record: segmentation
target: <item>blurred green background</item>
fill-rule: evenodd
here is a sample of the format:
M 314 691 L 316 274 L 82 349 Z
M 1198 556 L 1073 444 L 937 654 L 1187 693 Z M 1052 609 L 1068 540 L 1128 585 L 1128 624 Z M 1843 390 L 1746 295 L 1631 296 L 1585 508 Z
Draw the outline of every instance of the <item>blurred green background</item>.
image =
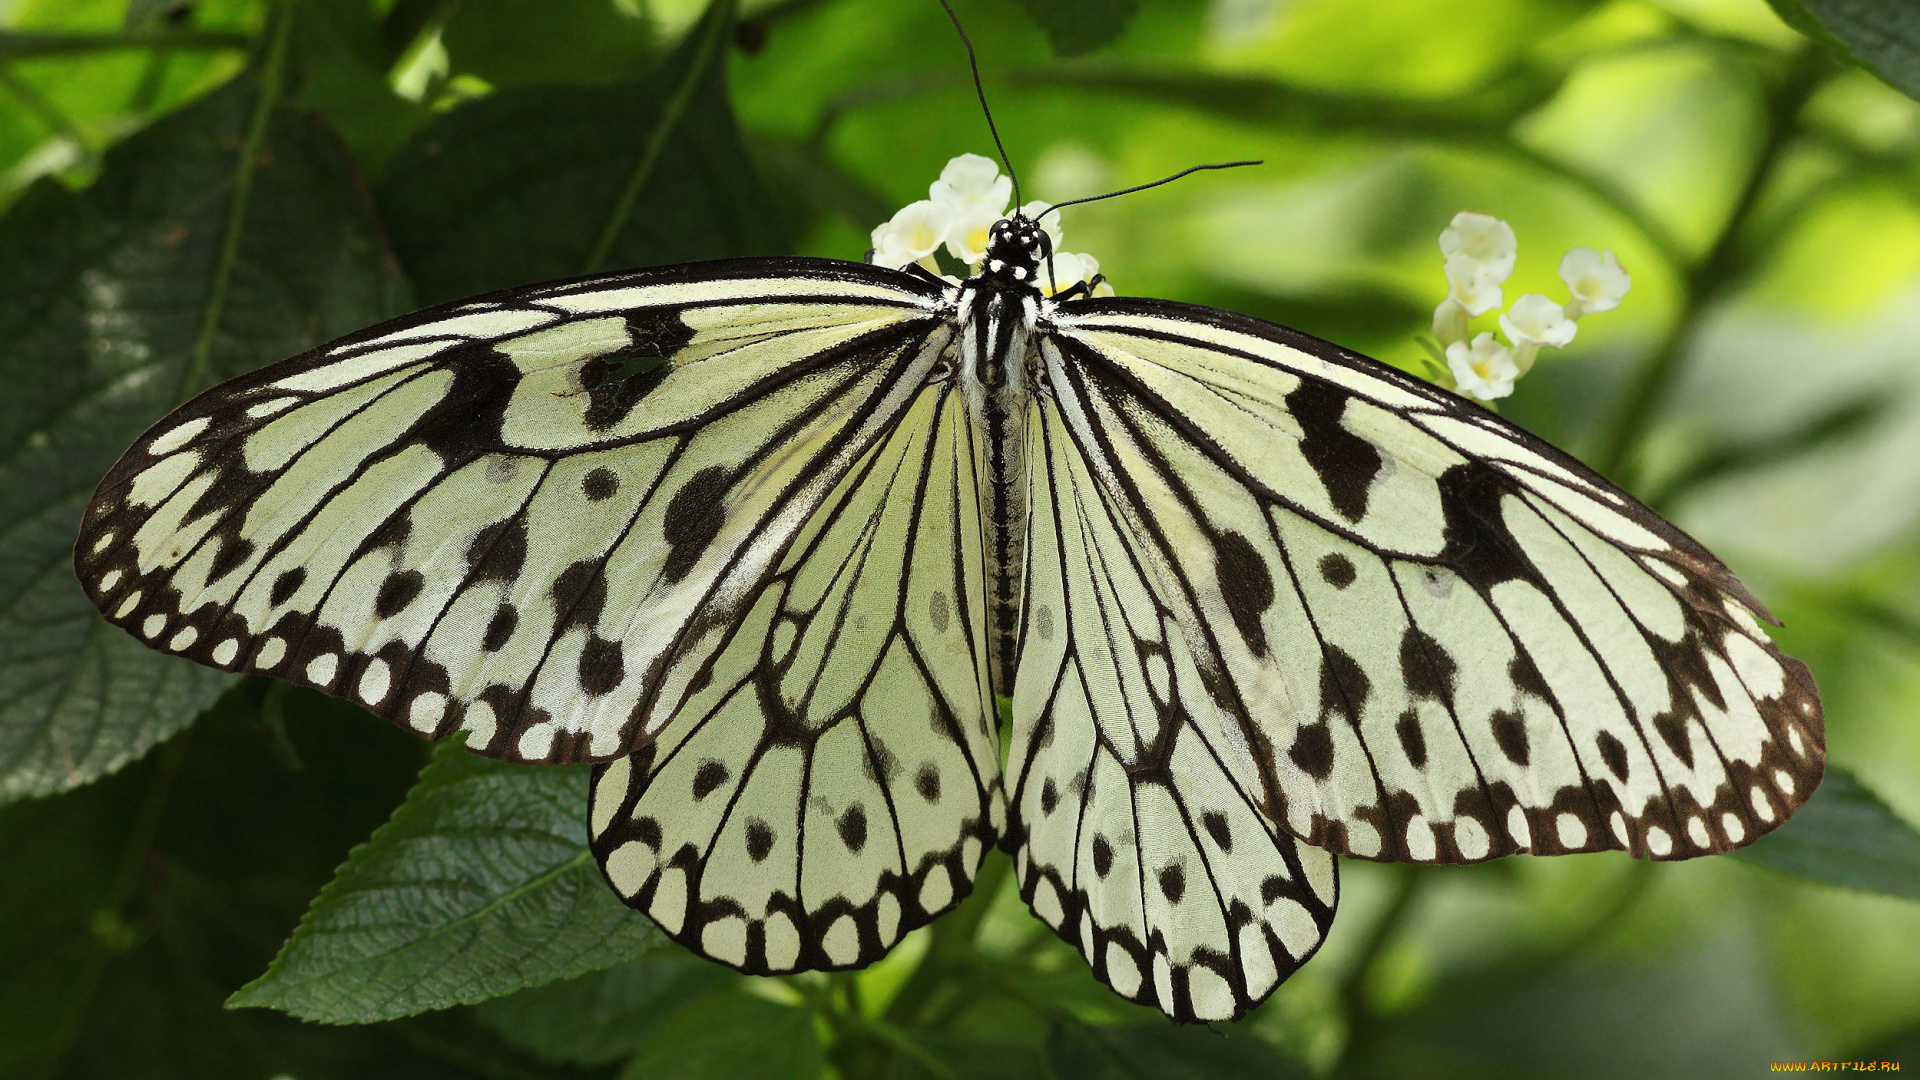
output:
M 777 0 L 732 11 L 684 0 L 0 0 L 0 802 L 0 1075 L 42 1077 L 706 1077 L 1749 1076 L 1780 1060 L 1920 1061 L 1920 837 L 1920 523 L 1920 105 L 1751 0 L 957 0 L 1027 197 L 1067 199 L 1230 158 L 1266 163 L 1064 213 L 1067 249 L 1094 253 L 1119 293 L 1197 301 L 1275 319 L 1416 371 L 1444 281 L 1435 237 L 1460 208 L 1504 217 L 1521 245 L 1508 293 L 1564 294 L 1554 268 L 1570 246 L 1612 249 L 1633 274 L 1632 294 L 1528 375 L 1501 411 L 1620 481 L 1714 549 L 1786 623 L 1777 640 L 1811 666 L 1825 699 L 1832 773 L 1801 818 L 1741 856 L 1653 866 L 1613 854 L 1427 870 L 1347 862 L 1340 916 L 1323 952 L 1240 1025 L 1180 1031 L 1114 997 L 1005 890 L 984 892 L 861 975 L 748 981 L 686 955 L 613 900 L 584 851 L 585 772 L 506 767 L 424 744 L 345 704 L 158 656 L 98 620 L 72 580 L 67 549 L 92 484 L 146 425 L 211 383 L 416 306 L 491 288 L 623 266 L 786 251 L 860 259 L 871 227 L 922 193 L 954 154 L 991 151 L 958 43 L 934 0 Z M 1920 85 L 1897 32 L 1866 54 L 1895 85 Z M 1819 37 L 1830 2 L 1780 5 Z

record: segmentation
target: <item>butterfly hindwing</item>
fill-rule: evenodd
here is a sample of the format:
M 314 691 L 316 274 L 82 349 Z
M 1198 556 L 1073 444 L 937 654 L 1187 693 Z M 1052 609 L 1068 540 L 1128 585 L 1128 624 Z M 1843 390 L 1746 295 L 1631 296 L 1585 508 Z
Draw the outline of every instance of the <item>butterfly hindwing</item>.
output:
M 218 667 L 273 675 L 347 697 L 430 736 L 465 728 L 472 748 L 499 758 L 548 762 L 610 758 L 642 744 L 667 720 L 655 693 L 704 661 L 754 585 L 837 479 L 899 416 L 940 353 L 934 291 L 900 275 L 825 260 L 740 260 L 526 287 L 416 313 L 213 388 L 151 428 L 99 485 L 75 549 L 78 574 L 103 613 L 153 646 Z
M 1820 704 L 1804 667 L 1776 650 L 1759 626 L 1766 613 L 1709 552 L 1586 468 L 1481 409 L 1336 347 L 1243 316 L 1159 301 L 1101 300 L 1063 307 L 1049 342 L 1057 395 L 1086 403 L 1086 429 L 1108 445 L 1114 485 L 1135 500 L 1167 591 L 1189 596 L 1212 635 L 1221 670 L 1209 673 L 1245 742 L 1269 812 L 1298 836 L 1346 855 L 1419 862 L 1470 862 L 1510 853 L 1626 849 L 1641 857 L 1676 858 L 1732 849 L 1781 823 L 1817 785 L 1824 755 Z
M 1010 761 L 1010 843 L 1024 898 L 1044 921 L 1081 950 L 1099 978 L 1124 996 L 1186 1021 L 1237 1019 L 1315 952 L 1331 923 L 1338 891 L 1332 855 L 1300 844 L 1258 809 L 1259 793 L 1229 761 L 1246 753 L 1232 746 L 1194 656 L 1210 646 L 1189 636 L 1192 615 L 1157 582 L 1142 535 L 1102 476 L 1099 447 L 1085 450 L 1057 405 L 1042 399 L 1030 414 L 1028 459 L 1032 467 L 1026 582 Z
M 973 441 L 960 394 L 946 382 L 928 385 L 885 439 L 864 456 L 814 512 L 776 572 L 755 592 L 748 614 L 710 664 L 690 680 L 664 732 L 639 754 L 600 768 L 592 797 L 593 848 L 616 891 L 691 949 L 753 973 L 861 967 L 879 957 L 903 935 L 961 900 L 1002 824 L 998 749 L 986 672 L 984 610 Z

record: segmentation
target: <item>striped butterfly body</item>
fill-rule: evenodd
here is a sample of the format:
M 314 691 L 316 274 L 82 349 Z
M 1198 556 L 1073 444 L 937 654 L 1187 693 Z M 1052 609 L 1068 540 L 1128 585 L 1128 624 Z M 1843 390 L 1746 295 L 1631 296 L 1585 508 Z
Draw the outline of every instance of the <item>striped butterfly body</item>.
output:
M 509 290 L 413 314 L 211 389 L 149 430 L 99 485 L 75 549 L 78 574 L 102 613 L 155 647 L 227 670 L 260 672 L 340 695 L 432 738 L 464 730 L 474 751 L 524 763 L 594 762 L 590 843 L 614 890 L 689 948 L 750 973 L 861 967 L 966 895 L 987 848 L 1011 852 L 1022 896 L 1118 993 L 1188 1021 L 1238 1018 L 1316 950 L 1335 912 L 1336 855 L 1431 864 L 1609 849 L 1662 860 L 1730 850 L 1785 821 L 1818 784 L 1824 755 L 1821 711 L 1808 671 L 1768 642 L 1764 608 L 1700 545 L 1576 462 L 1475 405 L 1337 347 L 1243 315 L 1156 300 L 1049 296 L 1034 286 L 1046 239 L 1019 213 L 995 227 L 983 272 L 961 284 L 874 266 L 810 259 L 752 259 L 661 268 Z M 1003 749 L 995 697 L 1011 697 L 1012 725 Z

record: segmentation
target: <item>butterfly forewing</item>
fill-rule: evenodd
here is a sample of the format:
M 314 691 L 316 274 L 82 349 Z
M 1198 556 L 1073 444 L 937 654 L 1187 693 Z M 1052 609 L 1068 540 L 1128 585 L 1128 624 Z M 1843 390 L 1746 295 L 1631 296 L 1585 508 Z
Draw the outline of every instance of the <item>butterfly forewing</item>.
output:
M 1110 300 L 1063 307 L 1053 336 L 1055 393 L 1086 404 L 1086 434 L 1110 447 L 1111 487 L 1133 500 L 1166 593 L 1191 596 L 1221 660 L 1220 696 L 1252 754 L 1244 774 L 1259 778 L 1263 806 L 1297 836 L 1347 855 L 1420 862 L 1469 862 L 1514 852 L 1551 853 L 1617 848 L 1655 859 L 1685 857 L 1735 848 L 1783 822 L 1817 785 L 1824 757 L 1820 707 L 1805 667 L 1778 652 L 1758 626 L 1765 613 L 1709 552 L 1575 461 L 1464 401 L 1303 335 L 1226 313 L 1157 301 Z
M 974 438 L 960 393 L 944 380 L 922 388 L 910 409 L 820 503 L 776 571 L 749 599 L 750 614 L 669 708 L 674 718 L 643 752 L 599 769 L 593 793 L 593 847 L 617 892 L 689 947 L 743 970 L 759 973 L 861 967 L 968 893 L 980 860 L 1002 825 L 998 751 L 987 671 Z
M 1233 1019 L 1264 998 L 1316 950 L 1332 921 L 1337 889 L 1332 855 L 1299 844 L 1257 808 L 1261 793 L 1238 764 L 1248 751 L 1233 744 L 1196 659 L 1210 652 L 1186 596 L 1167 592 L 1128 492 L 1112 484 L 1107 448 L 1062 413 L 1080 414 L 1084 403 L 1062 395 L 1058 404 L 1041 399 L 1029 416 L 1029 461 L 1033 463 L 1026 578 L 1010 763 L 1010 837 L 1023 894 L 1038 915 L 1084 954 L 1100 979 L 1125 996 L 1187 1021 Z
M 84 520 L 75 559 L 82 582 L 106 616 L 156 647 L 223 668 L 271 674 L 357 700 L 390 719 L 434 736 L 465 728 L 475 750 L 508 759 L 551 762 L 612 758 L 645 743 L 672 714 L 662 705 L 704 664 L 817 503 L 905 411 L 940 350 L 926 344 L 944 325 L 930 313 L 937 295 L 901 275 L 819 260 L 745 260 L 516 289 L 415 314 L 213 388 L 154 426 L 102 482 Z

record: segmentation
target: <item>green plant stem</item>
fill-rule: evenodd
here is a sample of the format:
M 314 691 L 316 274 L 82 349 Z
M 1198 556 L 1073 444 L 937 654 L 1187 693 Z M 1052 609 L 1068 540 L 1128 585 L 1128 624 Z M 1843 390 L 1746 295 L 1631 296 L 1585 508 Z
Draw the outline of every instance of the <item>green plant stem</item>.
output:
M 1352 1055 L 1355 1049 L 1369 1044 L 1378 1016 L 1367 998 L 1371 976 L 1381 956 L 1403 927 L 1431 875 L 1412 865 L 1399 864 L 1392 867 L 1395 874 L 1394 890 L 1385 908 L 1369 929 L 1353 961 L 1337 984 L 1336 995 L 1348 1031 L 1342 1051 L 1343 1059 Z
M 703 18 L 687 65 L 666 101 L 641 153 L 584 266 L 582 273 L 594 273 L 604 269 L 616 242 L 630 220 L 664 150 L 667 140 L 678 127 L 697 89 L 718 57 L 734 22 L 736 0 L 711 0 L 712 6 Z
M 176 396 L 183 401 L 195 394 L 210 374 L 213 345 L 223 314 L 226 295 L 239 256 L 255 172 L 258 167 L 270 122 L 284 87 L 287 52 L 297 0 L 280 0 L 271 11 L 269 34 L 259 67 L 254 109 L 239 152 L 218 262 L 203 309 L 200 328 Z
M 950 984 L 957 969 L 964 963 L 981 924 L 1011 869 L 1011 860 L 999 851 L 989 852 L 977 873 L 972 894 L 955 909 L 933 923 L 928 950 L 920 964 L 894 997 L 884 1015 L 888 1022 L 898 1025 L 910 1025 L 917 1021 L 936 994 Z
M 106 34 L 41 33 L 0 30 L 0 60 L 85 55 L 102 52 L 134 49 L 180 51 L 209 51 L 244 50 L 254 43 L 246 33 L 156 30 Z
M 130 922 L 130 909 L 136 897 L 178 776 L 186 756 L 186 747 L 190 734 L 190 728 L 161 747 L 157 754 L 121 851 L 121 855 L 108 891 L 96 911 L 95 926 L 105 921 L 124 925 Z M 96 938 L 86 958 L 86 969 L 69 1001 L 64 1002 L 57 1022 L 66 1051 L 60 1055 L 64 1059 L 80 1035 L 90 1005 L 111 958 L 119 949 L 112 943 Z
M 1590 462 L 1597 470 L 1627 487 L 1631 478 L 1621 475 L 1676 379 L 1684 358 L 1694 349 L 1703 325 L 1703 318 L 1723 292 L 1740 277 L 1748 224 L 1775 168 L 1797 131 L 1799 115 L 1831 69 L 1831 62 L 1810 44 L 1790 58 L 1788 73 L 1768 100 L 1766 136 L 1739 195 L 1711 249 L 1683 275 L 1681 311 L 1669 333 L 1642 364 L 1626 394 L 1625 400 Z
M 1554 973 L 1612 933 L 1634 912 L 1660 876 L 1652 861 L 1633 859 L 1611 899 L 1602 910 L 1576 932 L 1554 944 L 1518 958 L 1499 957 L 1480 968 L 1448 979 L 1446 993 L 1433 998 L 1420 1009 L 1428 1018 L 1469 1013 L 1484 1004 Z

